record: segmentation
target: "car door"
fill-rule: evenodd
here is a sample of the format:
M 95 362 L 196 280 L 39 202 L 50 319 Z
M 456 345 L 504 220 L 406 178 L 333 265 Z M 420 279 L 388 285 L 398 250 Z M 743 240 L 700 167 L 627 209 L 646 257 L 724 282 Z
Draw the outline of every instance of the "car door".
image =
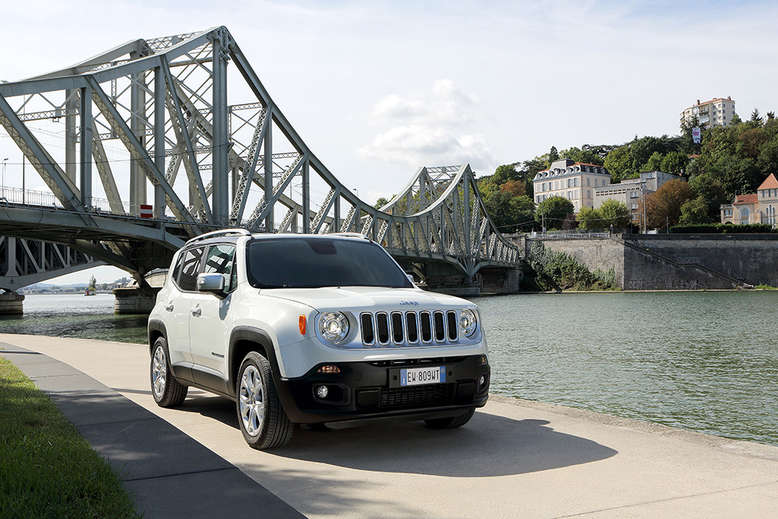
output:
M 164 310 L 170 313 L 170 318 L 166 320 L 166 327 L 169 353 L 171 358 L 171 364 L 193 363 L 190 346 L 190 340 L 189 323 L 192 306 L 192 298 L 196 291 L 196 280 L 200 267 L 201 260 L 204 250 L 203 246 L 182 251 L 173 273 L 173 289 L 170 293 L 168 300 L 164 302 Z
M 224 275 L 226 297 L 220 297 L 211 293 L 199 292 L 193 295 L 192 305 L 189 321 L 190 349 L 195 367 L 199 372 L 195 372 L 195 379 L 205 385 L 211 385 L 213 375 L 226 379 L 225 357 L 229 339 L 228 334 L 229 330 L 228 321 L 230 313 L 231 294 L 234 289 L 233 282 L 235 244 L 216 244 L 209 247 L 204 257 L 204 263 L 201 273 L 216 273 Z

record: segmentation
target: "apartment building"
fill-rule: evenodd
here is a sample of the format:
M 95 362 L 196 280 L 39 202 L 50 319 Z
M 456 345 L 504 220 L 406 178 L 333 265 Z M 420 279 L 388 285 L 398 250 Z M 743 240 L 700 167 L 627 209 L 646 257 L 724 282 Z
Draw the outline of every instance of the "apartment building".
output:
M 569 159 L 561 159 L 552 163 L 549 169 L 538 172 L 533 180 L 535 202 L 539 203 L 548 198 L 556 196 L 566 198 L 572 202 L 576 213 L 583 207 L 593 208 L 594 202 L 594 189 L 599 186 L 609 185 L 611 181 L 610 175 L 604 167 L 598 165 L 579 162 L 575 162 Z
M 778 210 L 778 181 L 774 174 L 770 174 L 758 188 L 756 193 L 737 195 L 732 204 L 724 204 L 720 205 L 721 223 L 742 224 L 768 224 L 774 227 L 778 226 L 778 220 L 775 215 Z
M 616 200 L 625 204 L 632 214 L 632 220 L 636 223 L 640 223 L 640 200 L 645 196 L 656 191 L 665 183 L 671 180 L 679 179 L 679 176 L 659 171 L 642 172 L 639 178 L 631 179 L 626 179 L 619 183 L 615 184 L 611 184 L 595 188 L 594 195 L 594 208 L 599 208 L 607 200 Z
M 699 125 L 709 128 L 716 126 L 728 126 L 735 114 L 735 101 L 728 96 L 727 98 L 716 98 L 702 102 L 699 100 L 693 105 L 683 110 L 680 119 L 682 128 L 691 125 L 696 117 Z

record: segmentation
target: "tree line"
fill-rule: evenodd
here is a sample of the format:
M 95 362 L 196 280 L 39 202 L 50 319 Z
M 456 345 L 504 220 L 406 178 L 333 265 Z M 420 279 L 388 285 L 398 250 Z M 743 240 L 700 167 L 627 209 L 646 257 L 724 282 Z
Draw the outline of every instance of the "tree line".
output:
M 692 225 L 719 222 L 720 204 L 731 203 L 737 194 L 753 193 L 770 173 L 778 173 L 778 121 L 772 111 L 763 116 L 755 109 L 748 121 L 743 121 L 736 114 L 728 127 L 702 128 L 701 144 L 694 144 L 691 129 L 699 124 L 696 120 L 682 127 L 681 135 L 655 137 L 651 136 L 641 137 L 620 145 L 586 145 L 558 151 L 553 145 L 548 153 L 523 161 L 498 166 L 492 175 L 480 177 L 477 181 L 486 206 L 495 224 L 504 232 L 537 231 L 544 223 L 546 229 L 580 228 L 585 230 L 622 229 L 630 225 L 630 212 L 624 204 L 615 201 L 607 202 L 599 209 L 584 209 L 573 218 L 573 205 L 563 197 L 550 197 L 538 204 L 534 202 L 533 179 L 538 172 L 547 169 L 553 161 L 563 158 L 604 166 L 611 175 L 612 183 L 639 177 L 641 172 L 661 171 L 678 175 L 680 179 L 667 182 L 655 192 L 640 200 L 642 214 L 644 203 L 648 228 L 661 228 L 678 224 Z

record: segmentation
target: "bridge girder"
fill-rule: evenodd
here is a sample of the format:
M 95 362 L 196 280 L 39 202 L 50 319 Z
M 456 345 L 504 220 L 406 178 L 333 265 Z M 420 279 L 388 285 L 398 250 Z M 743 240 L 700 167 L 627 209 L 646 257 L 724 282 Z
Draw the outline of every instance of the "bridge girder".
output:
M 159 265 L 189 237 L 217 228 L 237 226 L 260 232 L 359 232 L 382 244 L 396 257 L 416 261 L 446 262 L 472 278 L 481 267 L 517 268 L 520 251 L 502 236 L 489 217 L 469 166 L 422 167 L 392 202 L 378 209 L 362 200 L 336 178 L 305 143 L 267 91 L 227 28 L 217 27 L 205 31 L 159 38 L 133 40 L 74 66 L 18 82 L 0 84 L 0 121 L 56 197 L 55 207 L 36 207 L 10 199 L 0 213 L 0 232 L 69 243 L 117 265 L 140 274 Z M 78 175 L 72 165 L 61 166 L 27 122 L 63 116 L 79 123 L 68 146 L 78 143 Z M 118 138 L 130 160 L 130 186 L 124 186 L 113 171 L 111 152 L 102 142 Z M 232 67 L 256 98 L 247 103 L 228 105 L 228 70 Z M 154 193 L 154 218 L 140 218 L 139 208 L 149 187 Z M 107 197 L 106 204 L 91 195 L 93 169 L 97 171 Z M 122 191 L 131 193 L 129 205 L 118 199 Z M 130 252 L 146 246 L 143 255 Z M 186 175 L 176 174 L 183 165 Z
M 107 263 L 85 253 L 81 250 L 63 244 L 5 236 L 0 236 L 0 288 L 12 291 L 59 276 L 106 264 Z

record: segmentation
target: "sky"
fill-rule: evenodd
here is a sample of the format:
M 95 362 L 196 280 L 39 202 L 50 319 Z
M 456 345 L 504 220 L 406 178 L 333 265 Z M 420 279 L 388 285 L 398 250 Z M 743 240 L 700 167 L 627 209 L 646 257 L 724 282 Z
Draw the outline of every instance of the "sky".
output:
M 4 42 L 15 42 L 0 50 L 0 79 L 15 80 L 59 69 L 132 39 L 195 31 L 218 25 L 226 25 L 281 110 L 313 151 L 342 182 L 370 202 L 398 191 L 419 166 L 469 163 L 478 174 L 490 174 L 498 164 L 517 162 L 546 152 L 553 145 L 559 149 L 586 144 L 618 144 L 639 136 L 678 133 L 679 112 L 699 99 L 732 96 L 742 118 L 756 107 L 762 112 L 778 109 L 778 68 L 773 66 L 778 40 L 778 7 L 768 2 L 688 2 L 573 1 L 489 2 L 332 1 L 264 2 L 146 1 L 80 2 L 80 10 L 61 2 L 30 0 L 5 6 Z M 4 185 L 20 183 L 14 170 L 22 155 L 0 132 L 0 159 L 10 157 Z M 230 84 L 230 104 L 249 101 L 245 90 Z M 121 276 L 121 272 L 106 267 L 95 273 L 101 282 Z M 63 282 L 88 280 L 90 271 L 68 276 Z M 42 187 L 42 182 L 31 177 L 27 186 Z

